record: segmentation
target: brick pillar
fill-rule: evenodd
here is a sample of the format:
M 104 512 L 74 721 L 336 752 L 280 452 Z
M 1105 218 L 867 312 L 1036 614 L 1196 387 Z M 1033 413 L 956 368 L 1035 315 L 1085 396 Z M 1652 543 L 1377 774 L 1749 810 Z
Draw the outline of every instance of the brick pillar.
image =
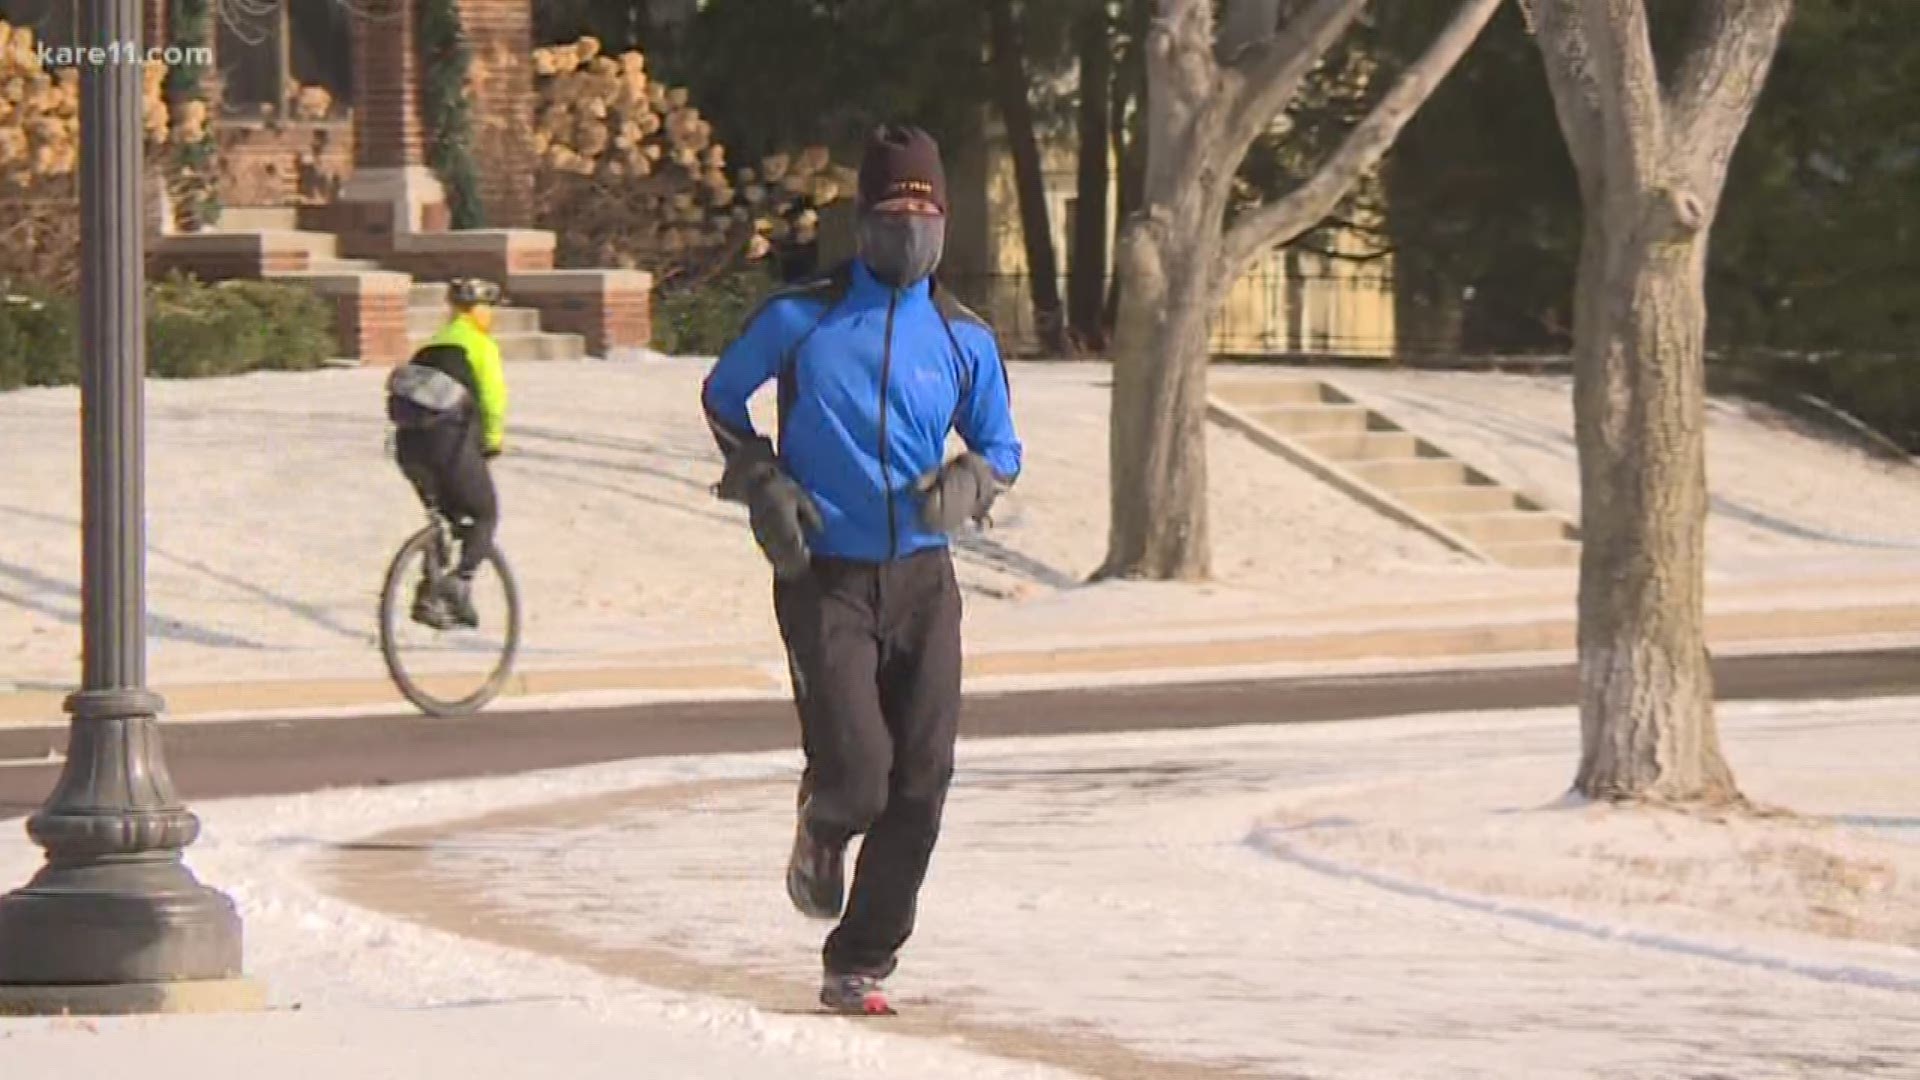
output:
M 364 274 L 357 288 L 336 292 L 333 296 L 336 313 L 336 335 L 341 351 L 371 366 L 394 366 L 405 362 L 411 353 L 408 325 L 411 279 L 399 274 Z
M 419 104 L 420 67 L 417 54 L 418 0 L 392 0 L 386 3 L 353 6 L 355 168 L 327 216 L 327 223 L 340 237 L 340 254 L 350 257 L 378 258 L 393 251 L 397 234 L 441 230 L 448 226 L 444 190 L 425 163 L 423 122 Z
M 420 69 L 417 44 L 418 0 L 400 0 L 396 3 L 354 5 L 353 12 L 354 109 L 356 168 L 369 170 L 394 169 L 424 165 L 424 130 L 419 101 Z
M 534 120 L 532 0 L 459 0 L 459 11 L 471 52 L 470 87 L 476 162 L 487 226 L 495 228 L 526 227 L 532 223 L 532 177 L 534 158 L 531 136 Z
M 604 359 L 649 346 L 651 339 L 651 299 L 653 283 L 651 275 L 643 271 L 578 269 L 537 271 L 512 274 L 506 284 L 511 304 L 538 309 L 543 329 L 550 332 L 579 334 L 584 338 L 588 355 Z
M 142 11 L 142 24 L 144 40 L 147 45 L 152 46 L 164 45 L 167 41 L 167 24 L 166 11 L 169 0 L 143 0 Z

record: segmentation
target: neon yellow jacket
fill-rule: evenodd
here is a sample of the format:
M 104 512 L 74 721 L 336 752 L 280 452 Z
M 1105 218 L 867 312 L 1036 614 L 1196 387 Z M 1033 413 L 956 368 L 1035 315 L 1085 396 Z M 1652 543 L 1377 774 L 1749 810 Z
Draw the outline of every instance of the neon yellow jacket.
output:
M 458 315 L 447 324 L 430 340 L 429 345 L 453 345 L 463 349 L 472 371 L 485 449 L 497 452 L 504 448 L 505 422 L 508 394 L 501 355 L 497 342 L 465 315 Z

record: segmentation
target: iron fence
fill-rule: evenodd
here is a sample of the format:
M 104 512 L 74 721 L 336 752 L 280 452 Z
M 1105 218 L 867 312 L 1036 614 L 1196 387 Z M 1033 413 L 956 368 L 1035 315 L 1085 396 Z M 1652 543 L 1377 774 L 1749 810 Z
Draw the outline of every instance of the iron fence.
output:
M 1256 271 L 1241 278 L 1209 320 L 1212 350 L 1222 356 L 1270 357 L 1307 355 L 1382 359 L 1394 356 L 1401 346 L 1395 327 L 1395 301 L 1391 276 L 1379 272 L 1303 275 Z M 1031 296 L 1031 276 L 1021 273 L 941 275 L 958 296 L 992 324 L 1008 356 L 1033 358 L 1059 354 L 1039 324 Z M 1068 285 L 1062 278 L 1058 288 L 1063 299 Z

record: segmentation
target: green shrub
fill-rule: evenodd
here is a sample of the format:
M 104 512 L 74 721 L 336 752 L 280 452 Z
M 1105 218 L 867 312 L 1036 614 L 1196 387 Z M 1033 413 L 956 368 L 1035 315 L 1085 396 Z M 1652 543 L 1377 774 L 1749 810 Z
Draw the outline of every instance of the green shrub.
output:
M 77 321 L 73 303 L 68 297 L 13 287 L 0 296 L 0 391 L 25 386 L 54 386 L 71 384 L 78 381 L 78 345 L 75 337 Z
M 309 370 L 320 366 L 335 353 L 331 313 L 320 299 L 301 286 L 268 281 L 233 281 L 207 285 L 189 277 L 174 275 L 149 285 L 147 311 L 148 372 L 162 378 L 212 377 L 264 370 Z
M 310 289 L 281 282 L 263 281 L 233 281 L 218 287 L 228 292 L 232 301 L 250 310 L 255 325 L 263 330 L 263 348 L 249 370 L 277 370 L 292 371 L 317 369 L 339 354 L 332 307 Z
M 692 290 L 656 293 L 653 314 L 654 348 L 669 355 L 715 355 L 738 334 L 754 308 L 779 283 L 765 265 L 755 265 L 720 276 Z
M 147 328 L 148 374 L 162 379 L 223 376 L 263 370 L 308 370 L 320 367 L 337 352 L 329 306 L 307 288 L 292 284 L 268 281 L 237 281 L 209 284 L 175 274 L 147 285 Z M 68 385 L 79 381 L 77 305 L 72 298 L 18 288 L 0 298 L 0 390 L 26 386 Z

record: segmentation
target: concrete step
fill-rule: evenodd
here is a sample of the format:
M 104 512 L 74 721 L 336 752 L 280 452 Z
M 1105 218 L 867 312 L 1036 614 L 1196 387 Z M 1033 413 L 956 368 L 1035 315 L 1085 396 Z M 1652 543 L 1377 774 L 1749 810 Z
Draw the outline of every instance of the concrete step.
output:
M 409 299 L 410 306 L 443 308 L 447 300 L 448 282 L 417 281 L 413 284 Z M 509 290 L 505 298 L 510 302 L 513 298 Z M 504 287 L 505 282 L 496 282 Z
M 444 308 L 447 301 L 449 283 L 443 282 L 415 281 L 409 299 L 410 306 L 421 307 L 431 306 Z
M 268 206 L 223 207 L 216 228 L 218 232 L 294 231 L 299 229 L 299 213 L 297 208 Z
M 1463 464 L 1450 458 L 1432 457 L 1363 461 L 1350 464 L 1346 467 L 1359 478 L 1394 493 L 1401 490 L 1465 485 L 1468 480 L 1468 472 Z
M 1385 431 L 1362 431 L 1305 437 L 1298 440 L 1301 445 L 1321 457 L 1333 461 L 1349 462 L 1369 460 L 1404 459 L 1417 457 L 1419 452 L 1419 439 L 1410 433 Z
M 1512 489 L 1490 484 L 1467 484 L 1452 486 L 1396 490 L 1394 497 L 1409 508 L 1426 514 L 1439 515 L 1485 513 L 1522 509 L 1520 497 Z
M 1571 540 L 1570 530 L 1566 522 L 1554 515 L 1535 511 L 1510 511 L 1506 512 L 1440 516 L 1436 519 L 1448 529 L 1480 545 L 1543 543 Z
M 1369 411 L 1363 407 L 1351 405 L 1321 405 L 1259 409 L 1251 413 L 1252 419 L 1281 435 L 1300 438 L 1348 433 L 1355 434 L 1363 433 L 1368 429 Z
M 1252 410 L 1284 406 L 1321 405 L 1329 400 L 1323 385 L 1319 380 L 1288 378 L 1235 381 L 1215 380 L 1213 394 L 1229 405 L 1245 410 Z
M 309 272 L 322 274 L 372 272 L 383 269 L 376 261 L 367 259 L 317 258 L 310 262 Z
M 494 330 L 496 334 L 514 334 L 537 333 L 542 330 L 539 310 L 532 308 L 503 307 L 494 309 Z M 417 337 L 431 337 L 448 321 L 449 311 L 443 302 L 435 305 L 410 307 L 408 313 L 408 333 Z
M 1556 541 L 1486 545 L 1482 548 L 1497 563 L 1510 567 L 1524 569 L 1547 569 L 1579 567 L 1582 546 L 1576 541 Z
M 583 359 L 586 355 L 585 338 L 577 334 L 537 333 L 495 334 L 504 362 L 562 361 Z M 417 351 L 430 339 L 427 335 L 412 339 L 411 348 Z

